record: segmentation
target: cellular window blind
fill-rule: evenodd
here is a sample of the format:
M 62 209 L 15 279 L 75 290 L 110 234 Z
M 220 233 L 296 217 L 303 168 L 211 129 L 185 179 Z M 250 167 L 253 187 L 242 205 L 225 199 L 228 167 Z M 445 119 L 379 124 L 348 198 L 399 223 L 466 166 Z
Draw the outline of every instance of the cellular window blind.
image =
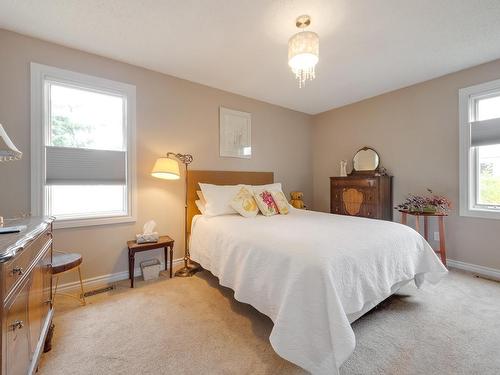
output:
M 499 117 L 494 119 L 471 122 L 471 147 L 481 146 L 485 146 L 489 145 L 500 144 L 500 121 Z
M 127 156 L 125 151 L 121 151 L 101 150 L 78 148 L 46 146 L 46 185 L 126 185 L 126 164 Z

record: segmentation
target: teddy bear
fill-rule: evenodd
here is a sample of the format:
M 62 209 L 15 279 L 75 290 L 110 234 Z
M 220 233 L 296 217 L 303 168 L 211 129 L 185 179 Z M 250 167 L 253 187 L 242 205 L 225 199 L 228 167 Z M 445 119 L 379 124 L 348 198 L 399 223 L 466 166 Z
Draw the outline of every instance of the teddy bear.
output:
M 303 200 L 303 192 L 296 191 L 290 193 L 291 199 L 290 204 L 294 207 L 298 209 L 306 209 L 306 207 Z

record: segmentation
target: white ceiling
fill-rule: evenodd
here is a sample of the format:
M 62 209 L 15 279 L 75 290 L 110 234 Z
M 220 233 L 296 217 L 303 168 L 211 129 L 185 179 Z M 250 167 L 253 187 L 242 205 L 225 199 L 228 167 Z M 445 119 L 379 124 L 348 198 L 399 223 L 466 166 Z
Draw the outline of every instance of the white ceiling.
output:
M 488 61 L 500 58 L 500 0 L 224 0 L 0 0 L 0 27 L 97 54 L 307 113 L 314 114 Z M 296 16 L 308 13 L 312 18 L 311 30 L 320 35 L 320 60 L 316 72 L 317 79 L 300 90 L 287 65 L 287 40 L 296 30 L 294 23 Z

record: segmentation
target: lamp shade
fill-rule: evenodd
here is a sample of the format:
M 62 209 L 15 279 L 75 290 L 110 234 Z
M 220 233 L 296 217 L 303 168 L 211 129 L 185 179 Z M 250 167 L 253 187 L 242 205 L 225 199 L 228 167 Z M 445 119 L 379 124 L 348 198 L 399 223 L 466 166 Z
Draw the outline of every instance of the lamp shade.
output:
M 19 151 L 10 139 L 0 123 L 0 161 L 16 160 L 21 159 L 23 153 Z
M 177 161 L 167 157 L 162 157 L 157 159 L 151 173 L 153 177 L 170 180 L 180 179 L 180 174 L 179 165 Z
M 294 35 L 289 39 L 288 48 L 288 64 L 298 80 L 299 80 L 299 87 L 304 86 L 306 80 L 311 80 L 315 78 L 315 67 L 319 60 L 319 38 L 316 33 L 308 31 L 303 31 Z

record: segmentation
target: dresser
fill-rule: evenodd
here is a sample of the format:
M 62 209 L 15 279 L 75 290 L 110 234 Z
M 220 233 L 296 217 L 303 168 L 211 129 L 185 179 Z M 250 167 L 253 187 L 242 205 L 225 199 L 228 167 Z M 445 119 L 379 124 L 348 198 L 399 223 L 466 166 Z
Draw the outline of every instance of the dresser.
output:
M 51 326 L 53 313 L 52 305 L 51 274 L 52 246 L 52 218 L 37 218 L 33 217 L 16 221 L 7 221 L 6 226 L 23 225 L 27 227 L 19 233 L 0 234 L 0 297 L 3 302 L 1 306 L 2 339 L 1 344 L 1 375 L 21 375 L 32 374 L 36 372 L 38 361 L 43 350 L 46 337 Z
M 330 188 L 331 202 L 330 213 L 337 214 L 364 217 L 378 219 L 389 220 L 393 220 L 392 181 L 392 176 L 359 173 L 355 173 L 345 177 L 330 177 Z

